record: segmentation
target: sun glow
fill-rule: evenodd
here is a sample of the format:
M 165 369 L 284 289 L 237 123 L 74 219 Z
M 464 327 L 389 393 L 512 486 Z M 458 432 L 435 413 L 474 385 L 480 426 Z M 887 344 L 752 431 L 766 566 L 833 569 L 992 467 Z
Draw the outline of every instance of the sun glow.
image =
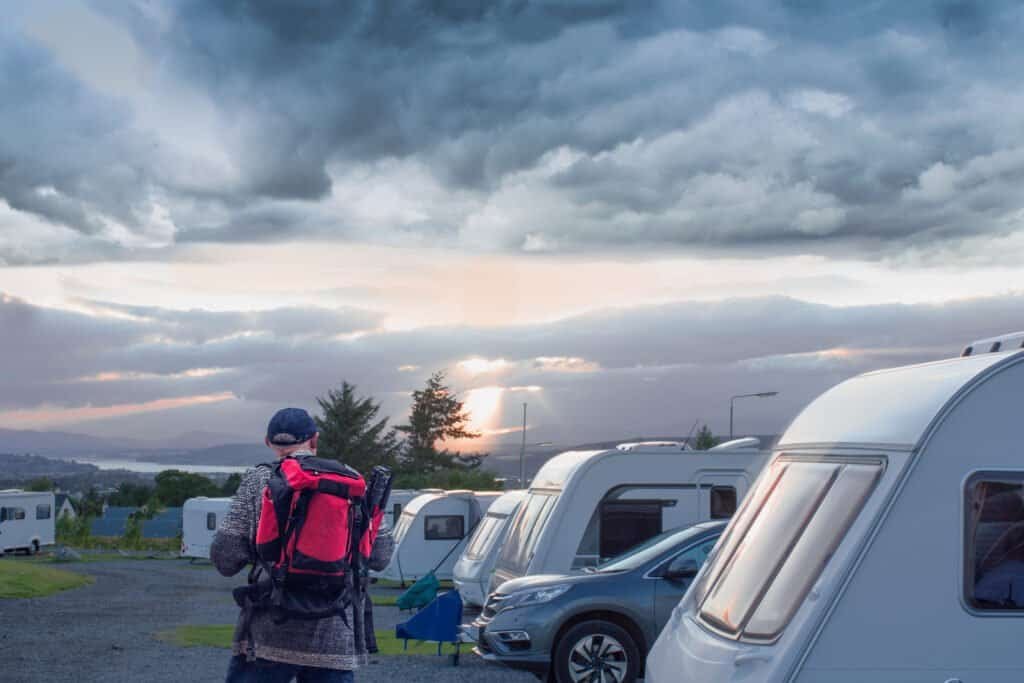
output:
M 479 357 L 475 357 L 463 360 L 458 363 L 458 368 L 462 371 L 470 375 L 488 374 L 502 371 L 510 367 L 512 364 L 502 358 L 494 359 L 487 359 Z
M 470 428 L 476 431 L 485 432 L 495 426 L 495 422 L 499 419 L 503 393 L 505 389 L 499 386 L 489 386 L 470 390 L 467 394 L 464 402 L 466 409 L 470 415 Z

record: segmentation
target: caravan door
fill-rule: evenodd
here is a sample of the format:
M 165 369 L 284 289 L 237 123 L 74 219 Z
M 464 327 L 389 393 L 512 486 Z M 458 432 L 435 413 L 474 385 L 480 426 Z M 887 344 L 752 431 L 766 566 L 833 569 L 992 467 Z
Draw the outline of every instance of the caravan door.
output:
M 703 521 L 726 520 L 732 517 L 750 486 L 749 480 L 744 472 L 710 472 L 699 475 L 698 480 L 698 519 Z

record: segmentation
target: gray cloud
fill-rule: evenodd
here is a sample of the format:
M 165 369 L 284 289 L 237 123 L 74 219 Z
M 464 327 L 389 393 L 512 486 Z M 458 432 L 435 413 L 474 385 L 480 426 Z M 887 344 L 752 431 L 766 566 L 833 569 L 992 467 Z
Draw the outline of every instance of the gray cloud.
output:
M 910 244 L 932 245 L 975 235 L 1019 232 L 1024 152 L 1020 96 L 1022 9 L 1013 2 L 850 3 L 810 1 L 694 3 L 677 2 L 499 3 L 374 2 L 312 3 L 302 12 L 278 10 L 265 3 L 224 0 L 139 6 L 95 1 L 96 9 L 131 32 L 137 47 L 160 71 L 157 86 L 174 78 L 215 112 L 194 124 L 220 145 L 229 171 L 217 171 L 192 145 L 190 130 L 174 132 L 130 102 L 102 95 L 55 63 L 45 50 L 11 28 L 0 36 L 4 101 L 18 104 L 0 111 L 0 126 L 25 133 L 0 141 L 0 196 L 16 209 L 73 229 L 108 247 L 77 249 L 91 257 L 129 257 L 132 250 L 174 241 L 267 241 L 308 237 L 404 243 L 423 241 L 478 249 L 560 251 L 663 245 L 887 255 Z M 423 172 L 434 185 L 407 215 L 383 218 L 355 210 L 348 199 L 373 182 L 415 197 L 425 178 L 410 179 L 409 168 Z M 70 257 L 61 250 L 29 254 L 6 247 L 7 262 Z M 128 244 L 111 222 L 145 239 Z
M 308 404 L 345 378 L 383 401 L 385 410 L 400 419 L 411 391 L 432 370 L 448 367 L 454 387 L 461 391 L 498 384 L 505 387 L 542 386 L 541 395 L 508 393 L 499 424 L 514 424 L 518 400 L 530 401 L 532 425 L 552 438 L 577 441 L 632 432 L 663 433 L 699 417 L 722 429 L 720 407 L 731 394 L 768 389 L 782 391 L 781 397 L 750 410 L 751 431 L 778 431 L 811 397 L 844 378 L 870 369 L 952 356 L 968 341 L 1021 327 L 1022 296 L 1005 296 L 940 305 L 890 305 L 837 308 L 785 299 L 752 299 L 608 311 L 552 323 L 500 328 L 452 328 L 399 332 L 373 332 L 339 341 L 330 335 L 374 322 L 364 314 L 324 310 L 286 310 L 251 313 L 172 312 L 159 309 L 103 305 L 96 308 L 129 316 L 116 318 L 42 308 L 5 297 L 0 305 L 0 325 L 5 331 L 5 352 L 0 361 L 6 387 L 0 409 L 97 406 L 231 392 L 240 399 L 227 413 L 255 425 L 272 404 Z M 457 361 L 474 356 L 508 361 L 500 374 L 469 376 L 458 369 Z M 172 411 L 162 414 L 165 428 L 224 428 L 189 411 L 187 421 Z M 573 363 L 537 363 L 538 356 L 582 359 Z M 420 366 L 414 373 L 397 369 L 403 364 Z

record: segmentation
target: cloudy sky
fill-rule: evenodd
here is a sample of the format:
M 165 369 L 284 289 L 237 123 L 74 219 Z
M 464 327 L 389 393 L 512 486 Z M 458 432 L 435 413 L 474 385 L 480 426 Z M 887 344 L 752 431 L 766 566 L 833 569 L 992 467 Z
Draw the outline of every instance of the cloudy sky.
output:
M 6 7 L 0 43 L 0 427 L 53 428 L 160 440 L 191 429 L 257 436 L 271 410 L 282 404 L 306 405 L 345 378 L 376 397 L 397 420 L 428 373 L 445 367 L 481 429 L 497 440 L 516 427 L 526 401 L 531 439 L 565 443 L 643 434 L 685 434 L 697 419 L 724 432 L 732 394 L 773 390 L 780 396 L 738 406 L 738 432 L 777 433 L 816 394 L 857 371 L 954 355 L 970 340 L 1024 327 L 1024 86 L 1024 9 L 1016 2 L 669 1 L 545 0 L 262 3 L 242 0 L 38 0 Z

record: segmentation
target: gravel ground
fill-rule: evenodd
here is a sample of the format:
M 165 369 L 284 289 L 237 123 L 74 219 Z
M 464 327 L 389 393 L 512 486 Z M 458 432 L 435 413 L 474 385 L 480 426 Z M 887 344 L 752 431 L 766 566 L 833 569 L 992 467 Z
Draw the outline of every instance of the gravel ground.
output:
M 182 648 L 156 639 L 155 634 L 183 625 L 234 623 L 237 611 L 229 592 L 242 578 L 223 578 L 208 565 L 192 565 L 180 560 L 116 560 L 59 565 L 63 569 L 95 576 L 93 585 L 39 599 L 0 600 L 0 651 L 4 665 L 0 680 L 13 683 L 50 683 L 54 681 L 162 682 L 223 680 L 229 657 L 227 650 L 201 647 Z M 537 680 L 531 675 L 488 665 L 464 648 L 460 665 L 454 668 L 447 657 L 416 656 L 380 657 L 356 674 L 359 683 L 404 681 L 525 683 Z M 377 629 L 392 627 L 401 618 L 396 607 L 376 607 L 375 616 Z M 7 557 L 1 561 L 23 561 Z

